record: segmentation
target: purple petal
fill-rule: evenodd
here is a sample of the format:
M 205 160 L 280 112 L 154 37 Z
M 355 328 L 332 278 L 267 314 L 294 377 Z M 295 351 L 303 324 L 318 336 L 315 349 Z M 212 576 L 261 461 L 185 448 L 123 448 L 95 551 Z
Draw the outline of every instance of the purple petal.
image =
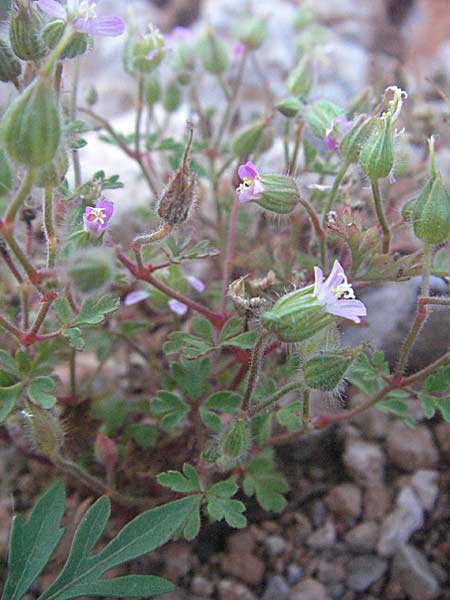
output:
M 314 269 L 315 280 L 314 287 L 314 296 L 319 297 L 320 292 L 323 285 L 323 272 L 321 268 L 316 266 Z
M 203 292 L 205 289 L 205 284 L 198 278 L 194 276 L 186 276 L 185 278 L 195 290 L 199 292 Z
M 331 305 L 327 305 L 327 311 L 334 315 L 342 317 L 353 321 L 356 323 L 360 323 L 361 319 L 358 317 L 367 316 L 367 310 L 364 304 L 359 300 L 347 300 L 343 299 L 337 301 Z
M 102 16 L 89 19 L 81 18 L 75 19 L 74 28 L 80 32 L 93 35 L 102 35 L 114 37 L 123 34 L 125 27 L 124 21 L 119 16 Z
M 251 188 L 246 188 L 239 186 L 240 187 L 236 188 L 236 193 L 241 203 L 244 203 L 255 199 L 253 191 Z
M 170 310 L 180 316 L 184 315 L 187 311 L 187 306 L 183 303 L 175 299 L 171 299 L 168 301 L 168 305 L 170 309 Z
M 37 4 L 42 11 L 47 14 L 62 20 L 66 19 L 66 11 L 64 7 L 60 3 L 55 0 L 38 0 Z
M 238 169 L 238 174 L 241 179 L 247 178 L 252 179 L 259 177 L 259 173 L 256 168 L 252 161 L 247 161 L 247 163 L 243 164 L 240 165 Z
M 264 191 L 264 185 L 260 179 L 256 178 L 254 181 L 253 186 L 253 190 L 254 196 L 255 198 L 260 196 Z
M 112 215 L 114 210 L 114 206 L 113 205 L 110 201 L 106 200 L 102 200 L 96 204 L 96 208 L 102 208 L 104 211 L 106 218 L 106 222 L 107 220 L 108 222 Z
M 337 288 L 340 284 L 344 282 L 346 278 L 344 270 L 340 263 L 336 259 L 335 261 L 332 270 L 330 274 L 324 283 L 324 287 L 328 290 Z
M 124 300 L 124 304 L 127 306 L 133 305 L 144 300 L 148 299 L 148 293 L 142 290 L 137 290 L 139 291 L 135 291 L 128 293 Z

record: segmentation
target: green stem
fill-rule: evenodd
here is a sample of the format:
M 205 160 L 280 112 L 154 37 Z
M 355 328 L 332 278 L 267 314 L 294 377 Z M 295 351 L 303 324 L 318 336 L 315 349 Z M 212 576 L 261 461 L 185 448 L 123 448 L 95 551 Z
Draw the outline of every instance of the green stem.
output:
M 378 179 L 375 180 L 371 180 L 371 185 L 374 202 L 377 216 L 379 223 L 383 233 L 383 239 L 382 250 L 384 254 L 389 254 L 390 240 L 391 239 L 389 226 L 387 222 L 384 214 L 381 196 Z
M 295 143 L 293 152 L 291 160 L 289 166 L 288 174 L 292 176 L 295 173 L 302 136 L 303 126 L 304 122 L 300 121 L 295 125 Z
M 136 108 L 135 133 L 135 153 L 137 157 L 141 157 L 141 151 L 140 147 L 141 129 L 142 114 L 144 103 L 144 78 L 141 73 L 138 78 L 138 94 Z
M 428 296 L 429 292 L 429 284 L 431 267 L 432 257 L 432 247 L 429 243 L 423 243 L 422 276 L 421 296 Z
M 44 221 L 44 231 L 47 243 L 47 268 L 50 269 L 54 268 L 55 264 L 57 247 L 57 240 L 54 228 L 53 217 L 53 192 L 51 187 L 46 187 L 44 194 L 44 205 L 43 209 Z
M 284 396 L 293 391 L 300 390 L 304 387 L 302 382 L 293 382 L 286 385 L 270 396 L 266 400 L 250 409 L 248 413 L 250 418 L 265 411 L 270 409 Z
M 76 398 L 77 393 L 76 368 L 76 350 L 71 348 L 70 353 L 69 361 L 70 377 L 70 394 L 72 398 Z
M 70 119 L 75 122 L 77 113 L 77 102 L 80 67 L 80 60 L 78 56 L 75 61 L 73 74 L 72 87 L 70 101 Z M 72 151 L 72 159 L 74 171 L 74 183 L 77 188 L 81 185 L 82 179 L 81 166 L 78 151 L 74 148 Z
M 60 40 L 53 50 L 48 58 L 46 63 L 41 70 L 41 75 L 49 77 L 52 73 L 53 69 L 61 54 L 65 49 L 71 41 L 76 32 L 69 27 L 67 31 Z
M 16 196 L 11 203 L 6 211 L 4 219 L 5 225 L 8 225 L 13 223 L 17 213 L 20 208 L 25 201 L 32 187 L 34 179 L 34 173 L 32 169 L 28 170 L 20 188 Z
M 259 372 L 261 363 L 261 359 L 264 349 L 264 343 L 269 334 L 268 330 L 263 330 L 257 339 L 253 350 L 247 383 L 243 399 L 242 410 L 246 415 L 248 419 L 249 415 L 251 399 L 254 388 L 257 382 Z
M 33 324 L 29 333 L 32 335 L 36 335 L 37 334 L 45 319 L 53 301 L 54 300 L 49 300 L 42 302 Z
M 286 171 L 289 171 L 290 159 L 289 138 L 290 140 L 290 119 L 286 119 L 283 130 L 283 141 L 284 157 L 285 167 Z

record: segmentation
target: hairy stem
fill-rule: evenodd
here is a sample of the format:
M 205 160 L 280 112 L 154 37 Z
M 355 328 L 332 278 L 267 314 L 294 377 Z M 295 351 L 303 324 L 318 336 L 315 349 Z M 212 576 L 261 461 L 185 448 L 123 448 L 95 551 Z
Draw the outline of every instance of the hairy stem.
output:
M 383 236 L 382 250 L 384 254 L 389 254 L 390 242 L 391 238 L 389 226 L 386 220 L 384 213 L 378 179 L 374 180 L 371 180 L 371 185 L 374 202 L 377 216 L 380 226 L 382 230 Z
M 269 334 L 268 330 L 263 330 L 257 339 L 253 351 L 252 356 L 246 388 L 244 394 L 242 406 L 242 410 L 249 418 L 249 412 L 251 409 L 251 397 L 257 382 L 261 364 L 261 359 L 264 349 L 264 344 Z
M 31 169 L 27 171 L 25 176 L 19 189 L 16 196 L 10 204 L 5 214 L 4 219 L 5 226 L 9 226 L 13 223 L 17 213 L 29 194 L 33 184 L 34 178 L 34 173 Z
M 47 244 L 47 268 L 50 269 L 54 268 L 56 259 L 57 243 L 53 220 L 53 193 L 52 188 L 48 187 L 44 191 L 43 221 L 44 231 Z
M 276 392 L 259 404 L 250 409 L 248 414 L 250 418 L 265 411 L 270 409 L 275 406 L 278 401 L 283 397 L 289 393 L 293 391 L 300 390 L 304 387 L 302 382 L 297 381 L 286 385 L 281 388 Z

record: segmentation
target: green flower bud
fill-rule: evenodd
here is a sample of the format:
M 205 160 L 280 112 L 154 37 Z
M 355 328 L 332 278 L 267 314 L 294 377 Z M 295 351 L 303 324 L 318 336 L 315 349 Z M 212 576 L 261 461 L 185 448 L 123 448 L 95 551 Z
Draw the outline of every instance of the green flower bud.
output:
M 260 140 L 266 124 L 266 120 L 260 119 L 254 123 L 240 130 L 232 141 L 232 153 L 236 156 L 248 156 L 255 150 Z
M 267 37 L 268 33 L 267 20 L 259 17 L 254 17 L 252 18 L 244 19 L 238 28 L 236 38 L 250 49 L 255 50 L 262 46 Z
M 401 213 L 403 220 L 408 222 L 412 221 L 412 215 L 414 206 L 417 199 L 418 198 L 414 197 L 404 203 L 401 209 Z
M 374 119 L 367 119 L 365 115 L 359 115 L 355 120 L 351 128 L 344 136 L 339 146 L 340 154 L 349 161 L 353 163 L 358 161 L 362 146 L 369 137 L 374 124 Z
M 221 453 L 221 458 L 220 460 L 226 464 L 235 463 L 245 458 L 251 445 L 251 436 L 249 427 L 247 422 L 241 419 L 236 419 L 233 423 L 229 424 L 223 431 L 220 436 L 219 446 Z
M 314 135 L 321 139 L 324 139 L 327 131 L 330 127 L 334 118 L 343 115 L 345 111 L 340 107 L 333 103 L 326 100 L 318 100 L 310 107 L 306 113 L 306 120 L 310 128 Z
M 66 29 L 66 24 L 64 21 L 56 19 L 48 23 L 44 28 L 42 32 L 42 38 L 49 49 L 54 49 L 61 39 Z M 70 59 L 83 54 L 87 51 L 89 38 L 86 34 L 79 32 L 74 32 L 70 42 L 60 55 L 60 59 Z
M 333 352 L 328 352 L 316 355 L 308 359 L 303 363 L 302 370 L 305 382 L 308 387 L 312 389 L 330 392 L 336 390 L 358 354 L 361 350 L 362 346 L 355 347 L 357 348 Z
M 219 75 L 225 72 L 229 67 L 229 58 L 227 48 L 216 35 L 212 28 L 208 28 L 204 35 L 201 38 L 198 47 L 200 56 L 204 67 L 207 71 L 216 75 Z
M 42 167 L 37 171 L 34 183 L 35 186 L 41 188 L 54 188 L 60 185 L 68 169 L 69 165 L 67 154 L 64 148 L 60 145 L 52 161 Z
M 429 139 L 429 144 L 431 163 L 431 178 L 425 185 L 413 205 L 412 210 L 412 220 L 415 235 L 426 244 L 438 245 L 445 242 L 450 235 L 450 196 L 448 191 L 442 180 L 441 174 L 436 170 L 434 152 L 434 138 Z
M 296 116 L 301 108 L 302 104 L 298 98 L 294 97 L 288 97 L 281 101 L 276 104 L 275 107 L 281 114 L 288 118 L 292 118 Z
M 161 85 L 159 79 L 156 75 L 153 74 L 146 78 L 144 88 L 144 97 L 145 101 L 148 106 L 152 106 L 156 104 L 161 98 L 161 92 L 162 94 Z
M 19 76 L 21 72 L 21 64 L 14 55 L 10 47 L 4 40 L 0 38 L 0 80 L 6 82 L 15 82 Z
M 172 58 L 170 64 L 180 84 L 185 85 L 190 82 L 195 65 L 195 54 L 193 44 L 186 42 L 182 42 L 175 47 L 172 52 Z
M 261 322 L 264 327 L 272 333 L 276 335 L 280 341 L 287 342 L 300 342 L 308 339 L 315 334 L 334 323 L 334 317 L 325 311 L 323 306 L 313 294 L 314 288 L 313 284 L 285 295 L 276 302 L 272 307 L 270 311 L 267 311 L 261 315 Z
M 288 214 L 292 212 L 297 204 L 298 200 L 298 189 L 295 180 L 291 177 L 285 175 L 275 174 L 261 174 L 261 182 L 264 186 L 264 190 L 258 198 L 253 201 L 266 210 L 279 214 Z
M 0 134 L 5 148 L 11 159 L 30 168 L 40 167 L 50 162 L 53 158 L 59 145 L 61 137 L 61 122 L 59 109 L 55 92 L 51 81 L 38 76 L 10 105 L 4 114 L 0 123 Z
M 297 96 L 307 97 L 311 89 L 314 82 L 314 72 L 313 57 L 306 55 L 301 59 L 299 63 L 290 74 L 287 81 L 287 87 L 290 93 Z
M 363 145 L 360 152 L 359 161 L 363 171 L 371 180 L 376 180 L 388 176 L 393 168 L 394 160 L 394 131 L 393 129 L 391 115 L 388 113 L 376 119 L 374 129 L 369 137 Z
M 49 411 L 35 405 L 29 404 L 26 409 L 25 414 L 30 433 L 31 440 L 37 450 L 47 456 L 51 457 L 58 453 L 63 443 L 64 435 L 64 431 L 58 419 Z
M 168 85 L 165 91 L 162 103 L 165 110 L 170 113 L 176 111 L 180 106 L 182 101 L 183 95 L 182 89 L 176 80 L 172 80 Z
M 74 255 L 68 267 L 68 275 L 71 281 L 78 290 L 84 293 L 94 292 L 106 286 L 113 278 L 113 274 L 114 257 L 113 253 L 105 248 L 97 248 L 84 249 L 82 253 Z
M 125 70 L 132 75 L 139 73 L 148 73 L 156 69 L 163 60 L 165 53 L 164 39 L 158 30 L 151 25 L 149 32 L 142 36 L 138 35 L 136 31 L 132 29 L 128 34 L 124 46 L 122 56 Z
M 9 35 L 11 47 L 16 55 L 20 58 L 27 61 L 38 61 L 45 56 L 47 50 L 41 36 L 41 32 L 44 22 L 43 16 L 35 2 L 25 3 L 22 1 L 16 1 L 10 13 L 9 28 Z

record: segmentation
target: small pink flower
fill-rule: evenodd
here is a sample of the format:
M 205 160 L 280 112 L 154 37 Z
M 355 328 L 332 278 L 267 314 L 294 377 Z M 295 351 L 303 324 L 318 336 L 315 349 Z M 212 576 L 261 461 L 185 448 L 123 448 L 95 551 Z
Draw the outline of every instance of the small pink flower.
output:
M 183 303 L 175 299 L 171 299 L 168 301 L 168 305 L 171 311 L 180 316 L 184 315 L 187 311 L 188 307 Z
M 264 190 L 264 186 L 261 180 L 260 175 L 252 161 L 248 161 L 248 162 L 239 166 L 238 171 L 238 175 L 243 182 L 236 189 L 236 193 L 241 203 L 253 200 L 259 199 Z
M 124 299 L 124 305 L 127 306 L 133 305 L 144 300 L 148 299 L 148 293 L 143 290 L 135 290 L 137 291 L 130 292 Z
M 66 21 L 71 21 L 75 30 L 82 33 L 95 35 L 114 36 L 119 36 L 125 31 L 125 23 L 120 17 L 112 15 L 106 16 L 97 16 L 96 11 L 97 0 L 79 0 L 75 2 L 72 0 L 67 7 L 56 0 L 38 0 L 37 4 L 43 12 L 58 19 Z
M 351 126 L 351 121 L 348 120 L 345 115 L 341 115 L 334 118 L 331 123 L 331 126 L 326 130 L 325 141 L 329 149 L 337 153 L 339 147 L 338 138 L 348 131 Z
M 360 323 L 360 317 L 367 316 L 367 310 L 364 304 L 359 300 L 355 299 L 355 295 L 352 286 L 348 282 L 346 275 L 340 263 L 336 259 L 331 272 L 325 282 L 322 270 L 318 267 L 314 267 L 315 279 L 314 290 L 314 294 L 320 302 L 325 306 L 325 310 L 329 313 L 338 316 Z
M 109 221 L 113 213 L 113 204 L 106 200 L 101 200 L 95 207 L 87 206 L 83 215 L 84 229 L 89 232 L 99 235 L 108 227 Z
M 233 64 L 239 64 L 246 50 L 246 46 L 241 42 L 236 42 L 232 47 L 231 51 L 232 61 Z

